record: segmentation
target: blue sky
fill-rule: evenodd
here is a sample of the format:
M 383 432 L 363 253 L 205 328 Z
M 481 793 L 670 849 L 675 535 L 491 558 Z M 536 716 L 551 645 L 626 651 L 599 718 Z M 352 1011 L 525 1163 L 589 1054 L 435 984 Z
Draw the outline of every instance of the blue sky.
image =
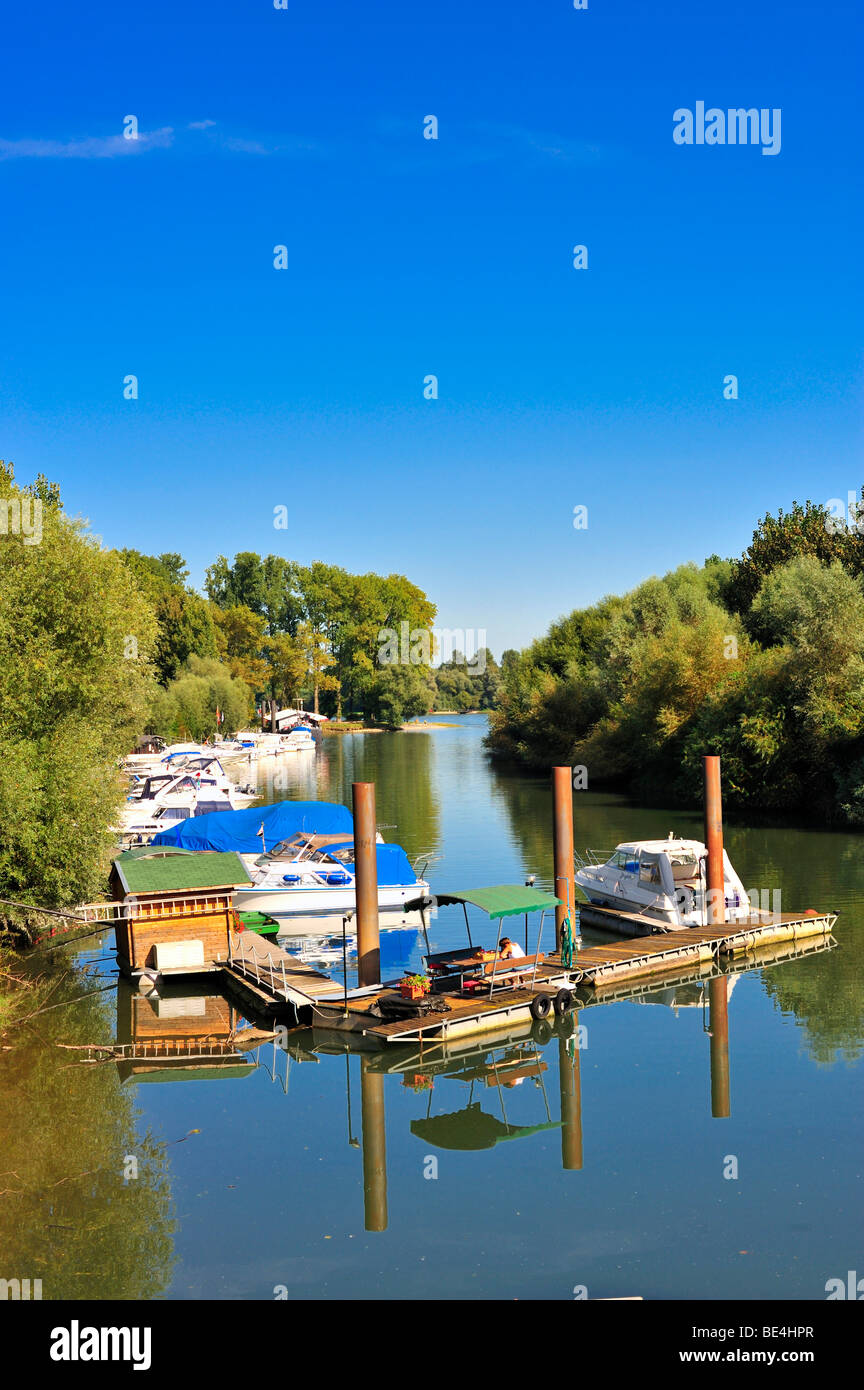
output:
M 61 483 L 68 511 L 85 515 L 107 544 L 184 553 L 197 583 L 216 554 L 248 549 L 408 575 L 439 605 L 439 626 L 484 630 L 495 653 L 539 635 L 554 617 L 689 559 L 740 552 L 760 515 L 798 499 L 842 496 L 861 485 L 861 120 L 855 92 L 862 56 L 860 6 L 736 0 L 720 5 L 599 0 L 576 12 L 568 0 L 440 0 L 426 5 L 399 0 L 167 4 L 140 6 L 45 4 L 7 14 L 0 63 L 0 450 L 25 481 L 41 470 Z M 782 148 L 675 145 L 674 110 L 706 105 L 782 109 Z M 573 245 L 588 245 L 588 270 L 572 268 Z M 739 400 L 723 400 L 725 375 L 739 376 Z M 139 141 L 122 139 L 125 116 L 138 118 Z M 274 506 L 289 507 L 288 530 L 273 529 Z M 288 269 L 273 269 L 273 246 L 288 246 Z M 588 506 L 588 529 L 573 530 L 573 507 Z M 138 376 L 139 400 L 123 400 L 126 375 Z M 426 375 L 438 375 L 439 399 L 423 399 Z M 439 118 L 438 141 L 422 138 L 428 114 Z

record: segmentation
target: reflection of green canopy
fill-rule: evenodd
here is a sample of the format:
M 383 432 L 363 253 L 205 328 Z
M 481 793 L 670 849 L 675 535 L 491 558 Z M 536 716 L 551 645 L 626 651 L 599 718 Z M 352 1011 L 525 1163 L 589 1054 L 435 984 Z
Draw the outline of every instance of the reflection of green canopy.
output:
M 523 1137 L 543 1131 L 560 1128 L 560 1122 L 549 1122 L 528 1126 L 509 1125 L 481 1109 L 480 1102 L 474 1102 L 465 1109 L 456 1112 L 431 1116 L 425 1119 L 411 1121 L 410 1127 L 412 1134 L 439 1148 L 464 1151 L 490 1149 L 500 1142 Z
M 499 885 L 490 887 L 473 889 L 467 892 L 452 892 L 435 894 L 433 898 L 425 897 L 405 903 L 404 911 L 417 911 L 434 903 L 441 907 L 458 903 L 475 905 L 493 919 L 514 915 L 520 915 L 543 909 L 550 909 L 562 904 L 562 900 L 552 894 L 521 885 Z

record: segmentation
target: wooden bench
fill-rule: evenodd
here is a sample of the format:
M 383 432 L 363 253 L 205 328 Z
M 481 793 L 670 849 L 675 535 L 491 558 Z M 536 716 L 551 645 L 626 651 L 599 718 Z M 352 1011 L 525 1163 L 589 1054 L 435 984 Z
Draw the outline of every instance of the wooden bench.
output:
M 500 957 L 488 962 L 478 963 L 478 984 L 489 984 L 490 988 L 501 982 L 508 981 L 527 973 L 533 973 L 536 966 L 542 965 L 545 959 L 545 952 L 527 956 L 501 959 Z

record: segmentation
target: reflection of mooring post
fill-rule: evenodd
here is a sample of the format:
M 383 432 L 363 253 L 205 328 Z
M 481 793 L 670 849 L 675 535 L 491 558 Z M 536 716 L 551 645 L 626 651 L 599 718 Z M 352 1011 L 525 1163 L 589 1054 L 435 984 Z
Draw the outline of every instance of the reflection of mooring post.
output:
M 575 899 L 573 828 L 572 768 L 555 766 L 553 770 L 553 802 L 554 894 L 562 899 L 563 905 L 555 908 L 556 951 L 560 951 L 564 920 L 570 913 L 571 927 L 573 926 L 573 911 Z
M 723 925 L 725 921 L 725 876 L 724 871 L 720 757 L 706 754 L 703 758 L 705 840 L 708 853 L 707 876 L 707 904 L 706 923 L 715 926 Z M 726 976 L 709 980 L 709 1026 L 710 1034 L 712 1113 L 713 1117 L 728 1117 L 730 1113 L 730 1089 L 728 1033 L 728 994 Z
M 729 1117 L 731 1113 L 730 1084 L 727 977 L 722 976 L 709 980 L 709 1019 L 712 1117 Z
M 574 1049 L 572 1059 L 568 1050 L 568 1040 L 560 1036 L 558 1042 L 559 1064 L 559 1079 L 562 1129 L 561 1134 L 562 1165 L 565 1170 L 582 1170 L 583 1163 L 580 1064 L 578 1042 L 578 1011 L 574 1011 Z
M 386 1146 L 384 1095 L 384 1077 L 382 1073 L 369 1070 L 369 1058 L 361 1056 L 361 1104 L 365 1229 L 371 1231 L 385 1231 L 388 1223 L 387 1202 Z
M 377 833 L 375 787 L 374 783 L 354 782 L 352 787 L 354 826 L 355 878 L 357 925 L 358 981 L 360 987 L 380 983 L 380 956 L 376 840 Z

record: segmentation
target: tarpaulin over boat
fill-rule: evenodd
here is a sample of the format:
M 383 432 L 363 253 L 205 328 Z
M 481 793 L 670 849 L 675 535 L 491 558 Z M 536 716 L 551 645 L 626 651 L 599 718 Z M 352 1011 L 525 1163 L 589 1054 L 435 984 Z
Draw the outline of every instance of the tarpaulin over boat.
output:
M 414 886 L 417 882 L 417 875 L 412 868 L 405 852 L 401 846 L 393 844 L 376 844 L 377 878 L 379 886 Z M 328 851 L 353 870 L 353 842 L 349 841 L 342 845 L 331 845 Z M 346 849 L 351 851 L 350 860 L 343 854 Z
M 153 844 L 178 846 L 192 850 L 232 851 L 251 854 L 260 852 L 300 831 L 314 834 L 353 833 L 353 820 L 350 811 L 341 804 L 311 801 L 284 801 L 267 806 L 225 811 L 187 818 L 154 837 Z M 263 836 L 259 834 L 263 824 Z

